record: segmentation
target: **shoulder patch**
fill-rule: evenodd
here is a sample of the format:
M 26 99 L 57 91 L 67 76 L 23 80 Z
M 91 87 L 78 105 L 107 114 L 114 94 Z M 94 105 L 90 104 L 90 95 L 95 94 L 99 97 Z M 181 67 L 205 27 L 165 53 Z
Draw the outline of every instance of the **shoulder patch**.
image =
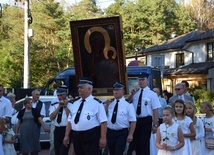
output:
M 100 103 L 102 103 L 102 101 L 96 98 L 93 99 L 97 101 Z
M 53 105 L 60 103 L 58 102 L 54 102 L 56 103 L 52 103 L 51 106 L 55 106 Z
M 125 99 L 127 102 L 131 104 L 133 102 L 129 101 L 131 100 Z
M 80 99 L 80 97 L 76 97 L 78 98 L 75 98 L 71 100 L 68 101 L 68 102 L 73 104 L 74 102 Z

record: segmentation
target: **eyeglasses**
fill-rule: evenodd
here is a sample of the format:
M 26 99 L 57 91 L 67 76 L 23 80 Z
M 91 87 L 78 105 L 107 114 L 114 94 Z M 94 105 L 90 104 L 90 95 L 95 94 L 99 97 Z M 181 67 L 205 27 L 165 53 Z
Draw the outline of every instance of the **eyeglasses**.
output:
M 178 91 L 182 89 L 183 88 L 175 88 L 175 90 L 179 90 Z

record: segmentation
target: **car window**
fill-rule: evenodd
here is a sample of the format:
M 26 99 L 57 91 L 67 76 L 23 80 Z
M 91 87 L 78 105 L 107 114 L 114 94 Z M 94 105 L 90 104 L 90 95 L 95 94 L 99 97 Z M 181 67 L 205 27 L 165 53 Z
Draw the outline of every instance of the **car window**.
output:
M 43 101 L 43 102 L 45 105 L 46 117 L 49 117 L 49 109 L 51 102 L 52 101 Z

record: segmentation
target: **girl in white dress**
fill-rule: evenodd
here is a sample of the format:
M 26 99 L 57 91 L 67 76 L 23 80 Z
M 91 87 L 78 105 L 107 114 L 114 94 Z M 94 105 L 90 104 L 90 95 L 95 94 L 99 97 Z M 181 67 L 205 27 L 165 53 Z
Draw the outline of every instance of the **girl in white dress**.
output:
M 197 111 L 196 107 L 193 102 L 188 101 L 188 102 L 185 103 L 186 109 L 186 115 L 190 117 L 192 120 L 194 125 L 195 133 L 196 131 L 196 136 L 193 138 L 191 138 L 192 154 L 195 155 L 202 155 L 202 140 L 204 137 L 204 127 L 203 123 L 201 119 L 196 117 L 195 115 Z
M 185 105 L 183 100 L 179 99 L 175 101 L 174 106 L 175 116 L 173 120 L 176 123 L 180 126 L 183 132 L 184 136 L 184 140 L 185 144 L 184 146 L 183 153 L 180 155 L 193 155 L 192 152 L 190 140 L 190 138 L 194 138 L 196 134 L 195 133 L 194 125 L 190 117 L 186 116 L 186 110 Z
M 14 146 L 15 138 L 15 134 L 13 130 L 12 129 L 11 127 L 10 129 L 10 123 L 9 119 L 5 118 L 4 121 L 4 125 L 3 140 L 3 147 L 4 155 L 15 155 L 16 153 Z
M 165 108 L 164 108 L 162 113 L 164 123 L 159 126 L 157 130 L 156 137 L 156 145 L 159 150 L 157 155 L 181 155 L 183 151 L 184 141 L 184 139 L 182 131 L 178 124 L 177 124 L 172 121 L 173 115 L 173 110 L 171 107 L 167 107 Z
M 213 109 L 212 104 L 211 102 L 203 102 L 200 104 L 201 108 L 201 112 L 207 115 L 202 119 L 202 120 L 204 124 L 205 130 L 205 139 L 209 138 L 214 138 L 214 113 Z M 203 147 L 204 147 L 203 151 L 203 155 L 214 155 L 214 150 L 208 149 L 205 147 L 205 140 L 203 142 Z

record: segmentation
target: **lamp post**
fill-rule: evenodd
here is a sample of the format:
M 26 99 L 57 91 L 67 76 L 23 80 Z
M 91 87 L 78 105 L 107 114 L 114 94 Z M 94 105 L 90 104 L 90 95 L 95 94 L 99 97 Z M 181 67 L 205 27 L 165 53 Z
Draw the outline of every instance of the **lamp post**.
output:
M 30 55 L 29 40 L 28 35 L 28 30 L 29 22 L 28 24 L 29 4 L 29 0 L 25 0 L 24 13 L 24 75 L 23 88 L 30 88 L 30 81 L 29 83 L 30 75 L 30 65 L 29 61 Z
M 0 2 L 0 19 L 2 16 L 2 6 Z

